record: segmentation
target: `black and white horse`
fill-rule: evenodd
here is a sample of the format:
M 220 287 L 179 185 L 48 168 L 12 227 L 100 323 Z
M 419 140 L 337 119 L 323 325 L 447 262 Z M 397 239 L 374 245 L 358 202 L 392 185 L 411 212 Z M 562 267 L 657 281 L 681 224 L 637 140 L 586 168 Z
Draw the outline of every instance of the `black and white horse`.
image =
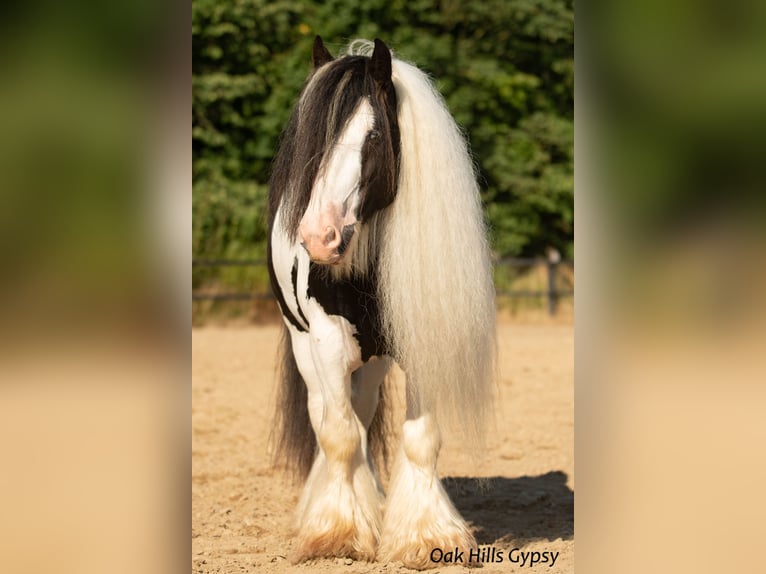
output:
M 306 482 L 297 510 L 297 541 L 291 557 L 295 561 L 321 556 L 349 556 L 359 559 L 399 560 L 409 567 L 429 568 L 431 549 L 476 548 L 472 533 L 450 501 L 436 474 L 436 462 L 441 443 L 439 425 L 461 432 L 468 441 L 479 438 L 487 415 L 494 365 L 494 291 L 479 192 L 466 143 L 442 99 L 425 74 L 412 65 L 394 58 L 382 40 L 353 42 L 346 56 L 334 59 L 317 36 L 313 50 L 313 68 L 283 136 L 270 183 L 269 271 L 286 327 L 276 448 L 302 472 Z M 369 452 L 374 439 L 385 440 L 374 430 L 382 382 L 394 360 L 406 374 L 407 413 L 391 472 L 387 497 L 383 493 Z

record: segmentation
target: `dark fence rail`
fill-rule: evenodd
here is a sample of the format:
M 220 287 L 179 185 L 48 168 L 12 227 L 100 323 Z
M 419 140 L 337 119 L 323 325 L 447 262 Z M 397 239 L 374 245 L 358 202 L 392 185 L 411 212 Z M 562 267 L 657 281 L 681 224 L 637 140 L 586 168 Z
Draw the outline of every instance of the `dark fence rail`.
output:
M 547 288 L 539 290 L 527 289 L 515 290 L 497 289 L 496 293 L 499 297 L 520 298 L 543 298 L 547 300 L 548 311 L 551 316 L 555 315 L 561 298 L 574 296 L 574 289 L 559 289 L 557 283 L 560 267 L 573 268 L 573 261 L 565 260 L 538 258 L 501 258 L 494 262 L 496 269 L 506 267 L 514 269 L 527 269 L 545 265 Z M 192 301 L 241 301 L 273 299 L 273 294 L 269 292 L 256 293 L 247 292 L 210 293 L 192 291 Z M 266 260 L 197 259 L 193 259 L 192 263 L 193 267 L 257 267 L 266 265 Z

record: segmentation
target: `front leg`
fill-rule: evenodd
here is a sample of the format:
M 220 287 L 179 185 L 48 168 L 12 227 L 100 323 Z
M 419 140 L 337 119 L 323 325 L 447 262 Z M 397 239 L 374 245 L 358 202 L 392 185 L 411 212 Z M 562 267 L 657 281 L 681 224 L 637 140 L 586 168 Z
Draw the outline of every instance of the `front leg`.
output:
M 293 563 L 314 557 L 345 556 L 368 560 L 374 559 L 380 533 L 382 497 L 368 463 L 366 452 L 366 430 L 354 411 L 351 399 L 351 373 L 361 365 L 360 349 L 353 336 L 354 327 L 344 318 L 316 313 L 312 318 L 310 332 L 291 331 L 296 361 L 307 386 L 310 419 L 317 438 L 319 449 L 299 502 L 296 515 L 298 533 L 297 544 L 290 557 Z
M 468 526 L 452 504 L 436 473 L 436 467 L 440 444 L 440 433 L 435 419 L 431 414 L 408 413 L 408 418 L 403 427 L 401 443 L 392 475 L 381 543 L 378 558 L 385 562 L 401 561 L 407 568 L 421 569 L 432 568 L 438 565 L 430 559 L 433 548 L 440 548 L 446 551 L 455 549 L 456 554 L 463 563 L 470 563 L 471 551 L 477 549 L 477 543 Z

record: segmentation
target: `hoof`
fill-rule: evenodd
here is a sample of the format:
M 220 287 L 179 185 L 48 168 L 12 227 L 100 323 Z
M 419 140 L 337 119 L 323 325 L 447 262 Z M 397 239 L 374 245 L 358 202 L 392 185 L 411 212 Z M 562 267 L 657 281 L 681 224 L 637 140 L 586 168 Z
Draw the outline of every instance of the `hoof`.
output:
M 415 535 L 408 538 L 400 536 L 384 537 L 378 553 L 378 560 L 385 562 L 400 562 L 407 568 L 423 570 L 446 565 L 442 560 L 446 552 L 452 552 L 452 557 L 456 564 L 474 565 L 478 564 L 469 562 L 470 551 L 478 548 L 475 538 L 465 525 L 454 525 L 450 532 L 445 532 L 439 537 L 422 537 Z M 441 553 L 432 554 L 435 549 L 440 549 Z

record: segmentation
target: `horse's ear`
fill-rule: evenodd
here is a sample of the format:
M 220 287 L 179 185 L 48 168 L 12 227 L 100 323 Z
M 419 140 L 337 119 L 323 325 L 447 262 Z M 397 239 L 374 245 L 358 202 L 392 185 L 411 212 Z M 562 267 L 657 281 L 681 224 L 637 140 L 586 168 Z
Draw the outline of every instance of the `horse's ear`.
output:
M 392 69 L 391 58 L 391 52 L 384 42 L 376 38 L 374 41 L 374 48 L 370 64 L 370 74 L 377 83 L 384 85 L 391 82 Z
M 325 46 L 320 36 L 318 34 L 315 38 L 313 46 L 313 64 L 314 70 L 318 68 L 334 59 Z

